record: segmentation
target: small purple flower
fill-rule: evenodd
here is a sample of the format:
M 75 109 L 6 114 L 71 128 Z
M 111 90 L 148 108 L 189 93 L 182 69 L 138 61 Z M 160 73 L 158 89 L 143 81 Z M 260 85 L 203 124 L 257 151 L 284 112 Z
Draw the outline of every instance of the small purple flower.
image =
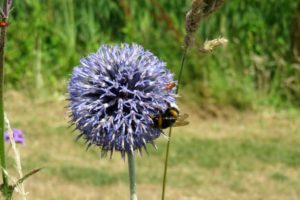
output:
M 81 133 L 79 137 L 83 136 L 87 140 L 88 146 L 93 145 L 102 147 L 102 155 L 106 155 L 107 151 L 121 151 L 122 157 L 127 152 L 132 152 L 137 149 L 140 150 L 148 143 L 154 144 L 153 140 L 159 137 L 161 133 L 160 129 L 154 126 L 153 117 L 166 110 L 169 105 L 175 102 L 175 87 L 169 91 L 165 89 L 166 85 L 173 82 L 173 76 L 167 68 L 165 63 L 160 60 L 149 51 L 144 50 L 142 46 L 135 44 L 130 45 L 126 44 L 112 46 L 108 45 L 102 45 L 98 51 L 86 57 L 81 59 L 79 66 L 75 67 L 68 85 L 69 99 L 69 106 L 71 113 L 72 122 Z
M 20 144 L 24 144 L 25 142 L 25 140 L 23 131 L 19 129 L 14 128 L 12 129 L 13 133 L 13 137 L 15 142 Z M 8 131 L 4 133 L 4 138 L 6 142 L 10 142 L 9 135 Z

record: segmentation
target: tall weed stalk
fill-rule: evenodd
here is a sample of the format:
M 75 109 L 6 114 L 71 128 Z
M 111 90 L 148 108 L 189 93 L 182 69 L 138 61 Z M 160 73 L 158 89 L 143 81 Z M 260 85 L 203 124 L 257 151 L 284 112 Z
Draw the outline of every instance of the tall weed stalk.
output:
M 12 2 L 8 0 L 4 0 L 3 2 L 3 6 L 1 12 L 1 23 L 2 23 L 0 39 L 0 155 L 1 167 L 3 184 L 1 185 L 1 189 L 4 196 L 7 200 L 9 200 L 11 195 L 10 194 L 8 179 L 6 172 L 5 174 L 6 168 L 6 156 L 4 140 L 4 132 L 5 128 L 4 121 L 4 102 L 3 98 L 4 86 L 4 56 L 5 52 L 6 36 L 6 29 L 8 25 L 8 22 L 9 10 Z
M 199 27 L 200 22 L 207 16 L 215 11 L 223 4 L 224 0 L 216 0 L 212 1 L 206 0 L 193 0 L 192 5 L 190 9 L 186 15 L 186 32 L 183 45 L 183 50 L 180 68 L 178 76 L 178 82 L 176 90 L 176 94 L 178 95 L 181 82 L 183 70 L 188 50 L 194 42 L 194 36 Z M 163 181 L 162 188 L 162 194 L 161 199 L 164 200 L 166 191 L 167 174 L 169 155 L 170 144 L 171 142 L 172 126 L 169 130 L 169 139 L 167 143 L 165 160 L 164 167 Z M 204 52 L 210 52 L 216 47 L 223 44 L 226 40 L 217 39 L 204 43 L 204 47 L 200 49 Z

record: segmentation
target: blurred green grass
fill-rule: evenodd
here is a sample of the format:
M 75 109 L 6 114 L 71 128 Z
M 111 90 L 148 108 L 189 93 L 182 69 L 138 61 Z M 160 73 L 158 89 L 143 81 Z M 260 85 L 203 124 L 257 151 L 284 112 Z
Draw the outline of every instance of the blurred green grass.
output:
M 11 13 L 6 59 L 6 85 L 14 89 L 27 90 L 31 95 L 45 93 L 49 94 L 66 92 L 66 82 L 74 66 L 78 65 L 80 58 L 98 49 L 101 44 L 107 43 L 134 42 L 142 44 L 168 63 L 168 67 L 175 73 L 177 73 L 181 55 L 180 45 L 184 35 L 184 24 L 185 14 L 190 5 L 190 1 L 174 1 L 162 0 L 136 1 L 120 0 L 116 1 L 104 0 L 100 1 L 90 0 L 83 1 L 77 0 L 66 0 L 62 1 L 54 0 L 28 0 L 14 2 L 14 8 Z M 291 35 L 300 31 L 293 28 L 300 22 L 296 17 L 298 1 L 275 0 L 267 1 L 249 0 L 241 1 L 235 0 L 226 2 L 222 8 L 202 22 L 196 38 L 195 47 L 189 53 L 183 76 L 183 92 L 188 96 L 187 101 L 193 100 L 200 104 L 229 105 L 241 109 L 247 109 L 258 105 L 267 106 L 283 107 L 299 105 L 299 89 L 300 81 L 299 63 L 296 56 L 298 39 Z M 198 54 L 197 49 L 204 40 L 218 37 L 221 35 L 229 39 L 229 44 L 225 47 L 220 48 L 210 55 Z
M 260 113 L 250 112 L 246 113 L 232 112 L 229 118 L 199 118 L 195 112 L 190 112 L 190 126 L 174 129 L 171 146 L 168 185 L 167 199 L 218 199 L 222 198 L 229 199 L 298 199 L 300 195 L 300 170 L 299 130 L 300 124 L 300 113 L 292 110 L 279 113 L 271 111 Z M 34 168 L 43 167 L 42 171 L 28 180 L 26 186 L 30 198 L 37 199 L 118 199 L 128 195 L 128 184 L 127 163 L 122 160 L 119 154 L 115 153 L 112 159 L 106 158 L 100 158 L 100 149 L 93 147 L 86 151 L 84 141 L 73 142 L 77 134 L 71 132 L 68 126 L 63 105 L 67 102 L 54 98 L 31 98 L 18 92 L 9 91 L 5 96 L 7 113 L 11 120 L 12 126 L 24 129 L 27 144 L 20 146 L 24 173 Z M 137 156 L 137 178 L 140 198 L 145 200 L 159 199 L 161 188 L 162 175 L 166 144 L 166 139 L 162 137 L 157 140 L 158 151 L 148 145 L 149 155 L 144 152 L 142 157 Z M 13 159 L 9 158 L 9 169 L 13 173 Z
M 183 183 L 187 187 L 191 186 L 197 182 L 193 176 L 197 170 L 201 169 L 212 170 L 232 170 L 233 164 L 236 171 L 248 173 L 256 170 L 257 165 L 280 165 L 289 168 L 299 169 L 300 165 L 300 151 L 297 147 L 300 142 L 287 143 L 286 141 L 270 139 L 261 140 L 228 138 L 224 139 L 201 139 L 188 136 L 184 138 L 180 137 L 175 137 L 172 144 L 174 147 L 170 161 L 170 168 L 174 170 L 169 176 L 174 176 L 180 172 L 180 169 L 189 166 L 194 166 L 183 177 L 175 177 L 180 180 L 170 183 L 170 186 L 176 186 L 178 182 Z M 50 162 L 56 157 L 45 159 L 44 154 L 39 154 L 32 159 L 24 163 L 24 166 L 29 169 L 38 166 L 45 166 L 45 162 L 50 164 L 44 169 L 44 173 L 49 175 L 58 176 L 68 181 L 76 182 L 84 184 L 99 185 L 109 185 L 119 182 L 127 183 L 127 171 L 115 172 L 107 166 L 99 168 L 96 166 L 85 166 L 75 165 L 71 162 L 66 163 L 62 161 L 57 164 Z M 160 163 L 160 167 L 155 166 L 157 162 L 161 162 L 165 152 L 165 142 L 159 142 L 160 151 L 150 150 L 149 156 L 144 156 L 138 160 L 138 173 L 139 181 L 147 183 L 151 183 L 160 184 L 161 180 L 161 175 L 162 163 Z M 100 154 L 98 149 L 94 149 L 93 156 L 88 159 L 99 159 Z M 274 179 L 285 179 L 278 175 L 274 174 Z M 85 154 L 92 154 L 88 150 Z M 80 146 L 82 150 L 85 146 Z M 81 161 L 84 162 L 84 156 Z M 107 162 L 105 159 L 101 162 Z M 114 156 L 119 158 L 119 155 Z M 123 163 L 126 167 L 126 162 Z

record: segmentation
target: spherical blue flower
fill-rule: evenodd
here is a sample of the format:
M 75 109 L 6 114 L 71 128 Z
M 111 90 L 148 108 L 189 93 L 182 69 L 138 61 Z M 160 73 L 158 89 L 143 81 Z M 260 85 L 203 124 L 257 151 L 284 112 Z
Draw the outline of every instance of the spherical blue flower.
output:
M 108 151 L 120 150 L 123 156 L 127 152 L 132 152 L 136 149 L 141 150 L 148 142 L 153 144 L 153 140 L 159 137 L 162 132 L 159 128 L 155 127 L 153 121 L 153 117 L 166 110 L 170 104 L 175 104 L 175 88 L 166 91 L 166 85 L 173 82 L 173 76 L 167 68 L 165 63 L 160 60 L 149 51 L 144 50 L 142 46 L 135 44 L 130 45 L 126 44 L 112 46 L 108 45 L 102 45 L 98 51 L 87 56 L 81 59 L 79 66 L 75 67 L 68 85 L 69 97 L 69 106 L 71 113 L 72 122 L 81 133 L 80 135 L 85 138 L 89 145 L 96 145 L 101 147 L 104 154 Z

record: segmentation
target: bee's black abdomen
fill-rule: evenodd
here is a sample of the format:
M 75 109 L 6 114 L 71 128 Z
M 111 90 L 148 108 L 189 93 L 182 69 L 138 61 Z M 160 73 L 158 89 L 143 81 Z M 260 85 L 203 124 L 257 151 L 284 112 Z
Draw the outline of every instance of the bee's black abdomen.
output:
M 170 127 L 175 123 L 176 119 L 177 118 L 171 117 L 167 117 L 169 118 L 164 118 L 164 120 L 162 122 L 161 128 L 164 129 Z
M 178 110 L 172 107 L 170 109 L 169 107 L 163 115 L 162 118 L 163 118 L 161 127 L 163 128 L 161 129 L 164 129 L 172 126 L 176 121 L 179 113 Z
M 160 129 L 164 129 L 172 126 L 176 121 L 178 117 L 179 113 L 180 112 L 176 109 L 172 107 L 169 107 L 164 113 L 159 115 L 154 118 L 153 117 L 154 126 L 160 128 Z

